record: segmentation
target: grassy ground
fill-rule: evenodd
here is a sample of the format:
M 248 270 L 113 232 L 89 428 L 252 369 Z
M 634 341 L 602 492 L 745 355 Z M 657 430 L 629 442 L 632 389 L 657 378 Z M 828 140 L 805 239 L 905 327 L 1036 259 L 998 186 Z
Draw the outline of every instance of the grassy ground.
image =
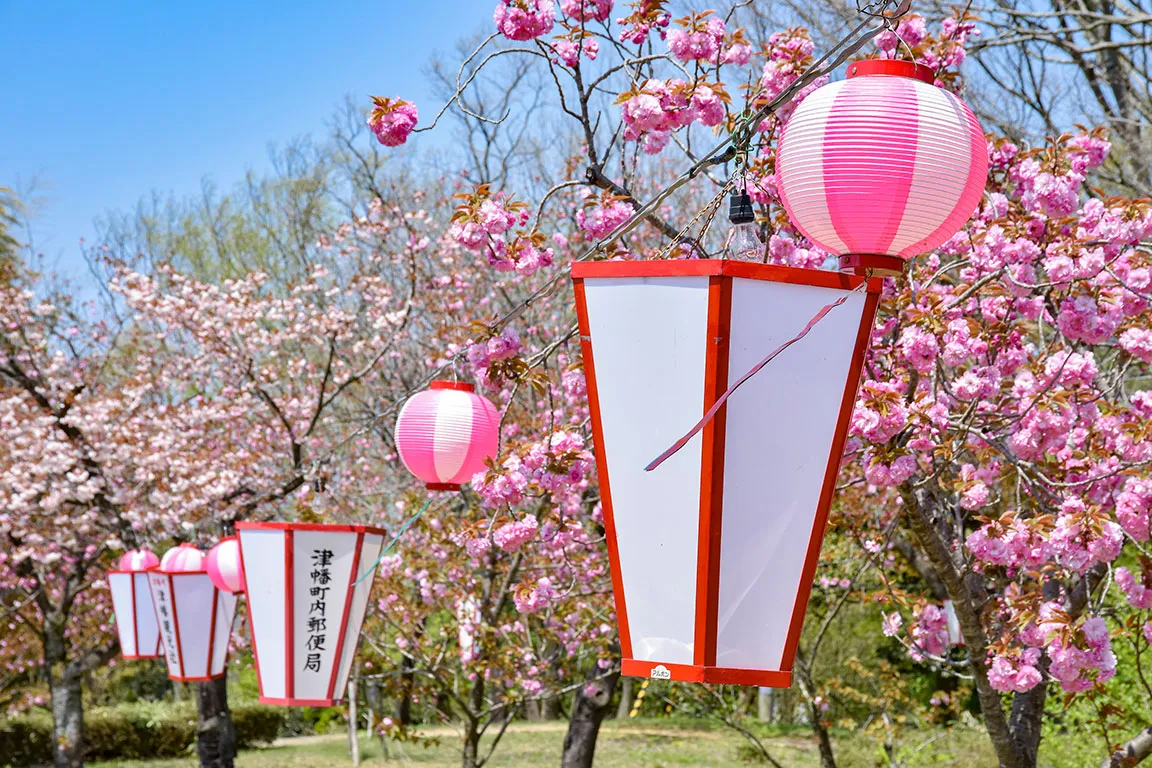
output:
M 711 768 L 746 768 L 758 761 L 750 761 L 743 737 L 723 728 L 685 728 L 665 720 L 639 720 L 626 723 L 606 722 L 597 743 L 596 768 L 672 768 L 676 766 L 707 766 Z M 236 761 L 239 768 L 343 768 L 350 765 L 345 737 L 335 736 L 287 740 L 269 748 L 243 752 Z M 534 768 L 558 764 L 566 723 L 515 724 L 509 728 L 489 764 L 493 768 Z M 972 730 L 947 733 L 929 733 L 908 740 L 907 752 L 916 751 L 906 763 L 911 766 L 956 766 L 960 768 L 995 768 L 985 736 Z M 360 738 L 363 766 L 420 766 L 424 768 L 456 768 L 460 765 L 459 738 L 449 729 L 435 729 L 427 733 L 439 739 L 440 744 L 427 747 L 416 744 L 389 744 L 389 757 L 384 756 L 378 741 Z M 803 729 L 771 736 L 764 740 L 773 757 L 787 768 L 815 768 L 820 764 L 814 742 Z M 875 744 L 861 737 L 846 736 L 836 742 L 839 768 L 871 768 L 885 763 Z M 91 768 L 189 768 L 197 763 L 190 759 L 158 761 L 90 764 Z

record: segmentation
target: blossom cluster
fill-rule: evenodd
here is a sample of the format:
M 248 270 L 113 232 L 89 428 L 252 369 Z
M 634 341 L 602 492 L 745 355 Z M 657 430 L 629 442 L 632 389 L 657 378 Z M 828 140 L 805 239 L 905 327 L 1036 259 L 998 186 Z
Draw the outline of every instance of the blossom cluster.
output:
M 367 123 L 379 142 L 385 146 L 394 147 L 405 143 L 418 122 L 418 111 L 414 103 L 401 99 L 372 96 L 374 106 L 369 115 Z
M 487 185 L 480 185 L 473 193 L 458 193 L 455 197 L 461 201 L 454 213 L 446 235 L 450 241 L 470 251 L 484 254 L 489 265 L 499 271 L 525 276 L 530 275 L 552 264 L 554 260 L 554 250 L 547 246 L 546 236 L 535 230 L 529 231 L 521 228 L 528 223 L 530 214 L 526 205 L 501 191 L 494 191 Z
M 715 126 L 724 122 L 729 96 L 718 83 L 709 84 L 702 81 L 693 84 L 680 79 L 667 80 L 649 79 L 639 89 L 622 93 L 617 100 L 621 104 L 625 140 L 640 141 L 645 153 L 656 154 L 663 150 L 674 131 L 696 122 L 706 126 Z
M 527 41 L 548 33 L 555 25 L 555 8 L 553 0 L 498 0 L 493 17 L 498 31 L 505 37 L 514 41 Z

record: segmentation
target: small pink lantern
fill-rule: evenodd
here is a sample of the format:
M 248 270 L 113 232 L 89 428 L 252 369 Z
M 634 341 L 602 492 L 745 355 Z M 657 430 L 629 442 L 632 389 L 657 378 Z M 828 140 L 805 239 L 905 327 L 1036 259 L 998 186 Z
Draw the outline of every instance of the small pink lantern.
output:
M 249 619 L 261 703 L 289 706 L 331 706 L 343 697 L 369 602 L 375 564 L 384 544 L 384 530 L 360 525 L 238 522 L 236 526 L 246 586 Z
M 778 190 L 790 220 L 808 239 L 841 257 L 841 266 L 875 274 L 900 274 L 905 260 L 938 247 L 959 230 L 975 210 L 985 187 L 988 166 L 987 145 L 981 126 L 968 106 L 953 94 L 934 85 L 934 73 L 929 67 L 904 61 L 868 60 L 850 64 L 846 80 L 830 83 L 812 92 L 797 108 L 783 129 L 776 158 Z
M 396 444 L 404 465 L 431 490 L 457 490 L 475 474 L 485 468 L 485 459 L 495 455 L 498 448 L 499 415 L 494 405 L 487 399 L 475 393 L 472 384 L 433 380 L 429 389 L 410 398 L 400 410 L 396 427 Z
M 204 554 L 194 547 L 186 544 L 169 550 L 161 560 L 159 567 L 148 572 L 148 580 L 170 679 L 185 682 L 204 681 L 224 676 L 229 640 L 236 612 L 236 597 L 229 592 L 219 590 L 203 568 Z
M 151 551 L 138 549 L 124 553 L 119 562 L 119 569 L 107 571 L 108 580 L 123 659 L 159 658 L 163 655 L 159 630 L 148 584 L 147 572 L 160 564 L 159 558 Z
M 233 535 L 222 539 L 217 545 L 210 549 L 205 559 L 205 569 L 211 579 L 218 589 L 236 594 L 244 592 L 245 588 L 245 580 L 240 555 L 238 539 Z

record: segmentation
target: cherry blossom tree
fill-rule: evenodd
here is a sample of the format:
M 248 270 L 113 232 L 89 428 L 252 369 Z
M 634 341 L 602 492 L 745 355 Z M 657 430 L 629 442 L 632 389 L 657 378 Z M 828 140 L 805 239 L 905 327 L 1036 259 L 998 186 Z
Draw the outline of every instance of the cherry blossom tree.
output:
M 508 118 L 474 109 L 468 97 L 482 70 L 510 57 L 525 59 L 556 86 L 548 95 L 563 127 L 545 189 L 528 192 L 451 175 L 431 179 L 407 201 L 384 194 L 302 248 L 304 269 L 284 280 L 252 270 L 214 282 L 189 275 L 163 260 L 116 264 L 110 287 L 125 320 L 82 323 L 64 300 L 44 301 L 25 285 L 7 287 L 0 313 L 0 428 L 16 449 L 0 458 L 0 531 L 9 542 L 0 583 L 10 616 L 44 640 L 60 739 L 58 765 L 79 765 L 79 675 L 110 652 L 95 634 L 67 635 L 100 620 L 99 600 L 81 610 L 107 549 L 179 535 L 208 540 L 240 519 L 273 517 L 384 521 L 391 528 L 429 503 L 380 564 L 377 611 L 365 635 L 372 662 L 398 666 L 389 683 L 401 701 L 438 700 L 462 722 L 462 765 L 484 765 L 480 735 L 503 730 L 525 700 L 575 693 L 564 766 L 591 765 L 597 729 L 616 680 L 612 613 L 583 382 L 565 267 L 578 258 L 706 257 L 719 239 L 696 214 L 725 191 L 721 162 L 746 175 L 766 239 L 765 260 L 804 268 L 823 268 L 830 259 L 789 224 L 774 189 L 774 144 L 792 108 L 829 77 L 816 71 L 815 46 L 805 29 L 779 30 L 758 41 L 737 26 L 741 4 L 726 14 L 697 10 L 677 18 L 660 0 L 497 0 L 492 33 L 462 64 L 448 103 L 481 131 Z M 1032 147 L 991 136 L 989 191 L 967 229 L 887 283 L 853 420 L 834 524 L 861 550 L 848 584 L 886 602 L 889 614 L 875 631 L 899 638 L 916 662 L 970 676 L 996 757 L 1005 768 L 1035 766 L 1049 690 L 1081 700 L 1104 696 L 1117 672 L 1113 633 L 1123 632 L 1138 658 L 1152 640 L 1148 546 L 1152 492 L 1146 469 L 1152 402 L 1142 388 L 1152 359 L 1149 302 L 1151 213 L 1145 201 L 1109 197 L 1092 185 L 1111 148 L 1103 131 L 1077 130 Z M 400 404 L 434 377 L 472 378 L 496 402 L 502 417 L 500 454 L 461 494 L 428 498 L 397 462 L 391 428 Z M 960 12 L 931 25 L 914 15 L 872 20 L 876 56 L 916 58 L 936 70 L 939 86 L 956 89 L 975 22 Z M 818 733 L 827 695 L 866 700 L 863 688 L 823 684 L 815 666 L 824 626 L 844 602 L 823 592 L 797 672 Z M 423 129 L 415 104 L 377 96 L 365 122 L 380 144 L 393 149 Z M 783 94 L 791 99 L 740 136 L 742 146 L 712 162 L 714 139 Z M 1140 761 L 1152 750 L 1152 739 L 1105 729 L 1107 759 Z M 963 651 L 950 649 L 943 603 L 952 600 L 965 642 Z M 893 589 L 893 575 L 911 568 L 919 591 Z M 821 738 L 822 763 L 836 764 L 826 727 Z M 205 714 L 226 713 L 220 685 Z M 670 176 L 682 190 L 675 201 L 659 190 Z

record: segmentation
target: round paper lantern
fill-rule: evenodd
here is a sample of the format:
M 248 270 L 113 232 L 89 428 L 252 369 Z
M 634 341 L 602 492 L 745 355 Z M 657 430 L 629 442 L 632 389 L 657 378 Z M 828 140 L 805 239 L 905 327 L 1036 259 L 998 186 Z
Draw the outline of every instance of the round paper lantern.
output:
M 400 410 L 396 427 L 396 442 L 403 464 L 431 490 L 457 490 L 475 474 L 485 468 L 485 459 L 495 455 L 498 448 L 499 415 L 494 405 L 487 399 L 475 393 L 472 384 L 445 381 L 433 381 L 429 389 L 410 398 Z
M 165 572 L 189 572 L 203 570 L 204 553 L 191 544 L 180 544 L 166 552 L 160 561 L 159 568 Z
M 798 107 L 783 129 L 776 160 L 778 190 L 790 220 L 808 239 L 841 257 L 841 265 L 862 273 L 870 269 L 876 274 L 900 274 L 907 259 L 938 247 L 959 230 L 977 207 L 985 186 L 988 165 L 986 140 L 981 126 L 967 105 L 957 96 L 934 85 L 934 72 L 928 67 L 904 61 L 870 60 L 850 64 L 847 79 L 816 88 Z
M 160 564 L 160 560 L 152 551 L 141 549 L 135 549 L 127 552 L 122 556 L 119 562 L 119 570 L 123 571 L 138 572 L 145 571 Z
M 120 643 L 122 658 L 127 659 L 158 658 L 162 656 L 160 634 L 148 581 L 147 572 L 159 565 L 160 559 L 151 551 L 138 549 L 129 551 L 122 556 L 117 570 L 108 571 L 107 575 Z
M 205 569 L 213 582 L 220 590 L 236 594 L 245 591 L 245 582 L 238 541 L 234 535 L 223 539 L 206 554 L 204 565 Z

